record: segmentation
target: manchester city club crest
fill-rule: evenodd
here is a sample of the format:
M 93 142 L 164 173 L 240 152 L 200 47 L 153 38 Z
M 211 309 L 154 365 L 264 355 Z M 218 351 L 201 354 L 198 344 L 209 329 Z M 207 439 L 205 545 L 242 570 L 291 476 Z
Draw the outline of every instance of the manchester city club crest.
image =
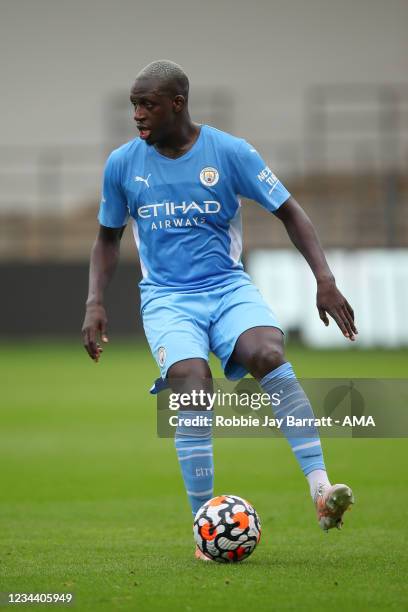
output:
M 206 167 L 201 170 L 200 175 L 200 179 L 201 183 L 205 186 L 213 186 L 217 184 L 219 180 L 219 173 L 217 169 L 213 167 Z
M 166 351 L 164 347 L 162 345 L 158 350 L 158 362 L 161 367 L 164 365 L 166 358 Z

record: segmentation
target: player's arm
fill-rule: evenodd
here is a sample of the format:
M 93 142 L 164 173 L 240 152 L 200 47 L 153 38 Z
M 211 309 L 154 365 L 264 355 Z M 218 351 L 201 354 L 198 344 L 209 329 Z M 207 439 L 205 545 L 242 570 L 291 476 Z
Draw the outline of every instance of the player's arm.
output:
M 104 292 L 114 273 L 119 258 L 120 246 L 120 241 L 127 223 L 129 211 L 127 207 L 126 196 L 122 188 L 122 182 L 123 160 L 119 150 L 112 152 L 105 165 L 103 181 L 103 190 L 98 217 L 100 224 L 99 231 L 91 252 L 88 297 L 86 303 L 86 312 L 82 330 L 84 346 L 89 355 L 97 363 L 102 352 L 99 338 L 104 342 L 109 341 L 106 334 L 107 318 L 104 303 Z
M 320 317 L 327 327 L 329 323 L 328 314 L 333 317 L 345 337 L 353 340 L 357 332 L 354 322 L 354 313 L 347 301 L 337 288 L 334 277 L 328 265 L 315 230 L 309 218 L 300 206 L 278 179 L 253 147 L 245 141 L 241 141 L 236 153 L 233 163 L 237 193 L 256 201 L 267 210 L 275 214 L 284 224 L 291 240 L 308 262 L 317 280 L 317 305 Z
M 317 306 L 320 318 L 326 326 L 330 324 L 327 314 L 333 318 L 345 337 L 353 341 L 358 333 L 354 322 L 354 313 L 349 303 L 337 288 L 334 277 L 329 267 L 315 229 L 309 217 L 294 198 L 290 196 L 274 213 L 283 223 L 292 242 L 304 257 L 308 263 L 317 281 Z
M 90 264 L 88 297 L 86 303 L 86 312 L 82 330 L 84 346 L 90 357 L 97 363 L 103 350 L 99 342 L 99 338 L 104 342 L 108 342 L 107 331 L 107 317 L 104 305 L 104 292 L 112 278 L 118 262 L 120 250 L 120 243 L 125 227 L 117 228 L 111 228 L 100 225 L 98 234 L 91 251 Z

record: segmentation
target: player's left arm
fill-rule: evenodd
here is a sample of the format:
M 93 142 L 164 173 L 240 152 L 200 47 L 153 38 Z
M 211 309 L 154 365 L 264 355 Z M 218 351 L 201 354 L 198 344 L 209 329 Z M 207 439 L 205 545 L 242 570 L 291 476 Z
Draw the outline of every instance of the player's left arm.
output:
M 308 263 L 316 279 L 317 285 L 317 298 L 316 302 L 320 318 L 327 327 L 329 324 L 328 314 L 333 318 L 345 337 L 354 342 L 357 331 L 355 324 L 353 309 L 337 287 L 334 276 L 330 269 L 315 229 L 310 219 L 306 213 L 291 195 L 274 213 L 283 223 L 292 242 L 304 257 Z

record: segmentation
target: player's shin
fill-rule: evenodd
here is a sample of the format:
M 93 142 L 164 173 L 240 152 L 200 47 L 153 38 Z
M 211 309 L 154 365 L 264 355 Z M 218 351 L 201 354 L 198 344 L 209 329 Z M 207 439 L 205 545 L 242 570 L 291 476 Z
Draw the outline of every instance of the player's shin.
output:
M 281 430 L 287 439 L 300 466 L 309 483 L 312 497 L 314 498 L 319 486 L 325 487 L 330 485 L 327 475 L 322 450 L 320 438 L 317 428 L 313 425 L 300 426 L 292 425 L 295 419 L 314 419 L 314 414 L 309 401 L 303 389 L 297 380 L 291 364 L 287 362 L 267 374 L 260 382 L 263 389 L 271 396 L 278 397 L 273 394 L 279 394 L 279 405 L 274 408 L 274 416 L 283 420 Z M 302 424 L 311 422 L 302 420 Z M 295 418 L 288 420 L 289 415 Z
M 178 458 L 187 494 L 192 509 L 193 517 L 204 503 L 213 497 L 213 481 L 214 477 L 213 466 L 212 421 L 212 411 L 196 411 L 184 410 L 179 412 L 175 439 L 175 444 Z

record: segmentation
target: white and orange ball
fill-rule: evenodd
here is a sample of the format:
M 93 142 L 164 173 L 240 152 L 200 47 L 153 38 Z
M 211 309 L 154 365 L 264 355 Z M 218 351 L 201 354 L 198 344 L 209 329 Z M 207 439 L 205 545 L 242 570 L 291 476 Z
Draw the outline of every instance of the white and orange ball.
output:
M 232 562 L 239 562 L 250 556 L 259 542 L 261 534 L 261 526 L 259 517 L 251 504 L 242 498 L 234 495 L 220 495 L 206 502 L 198 511 L 195 516 L 193 528 L 195 540 L 201 551 L 215 561 L 227 563 Z

